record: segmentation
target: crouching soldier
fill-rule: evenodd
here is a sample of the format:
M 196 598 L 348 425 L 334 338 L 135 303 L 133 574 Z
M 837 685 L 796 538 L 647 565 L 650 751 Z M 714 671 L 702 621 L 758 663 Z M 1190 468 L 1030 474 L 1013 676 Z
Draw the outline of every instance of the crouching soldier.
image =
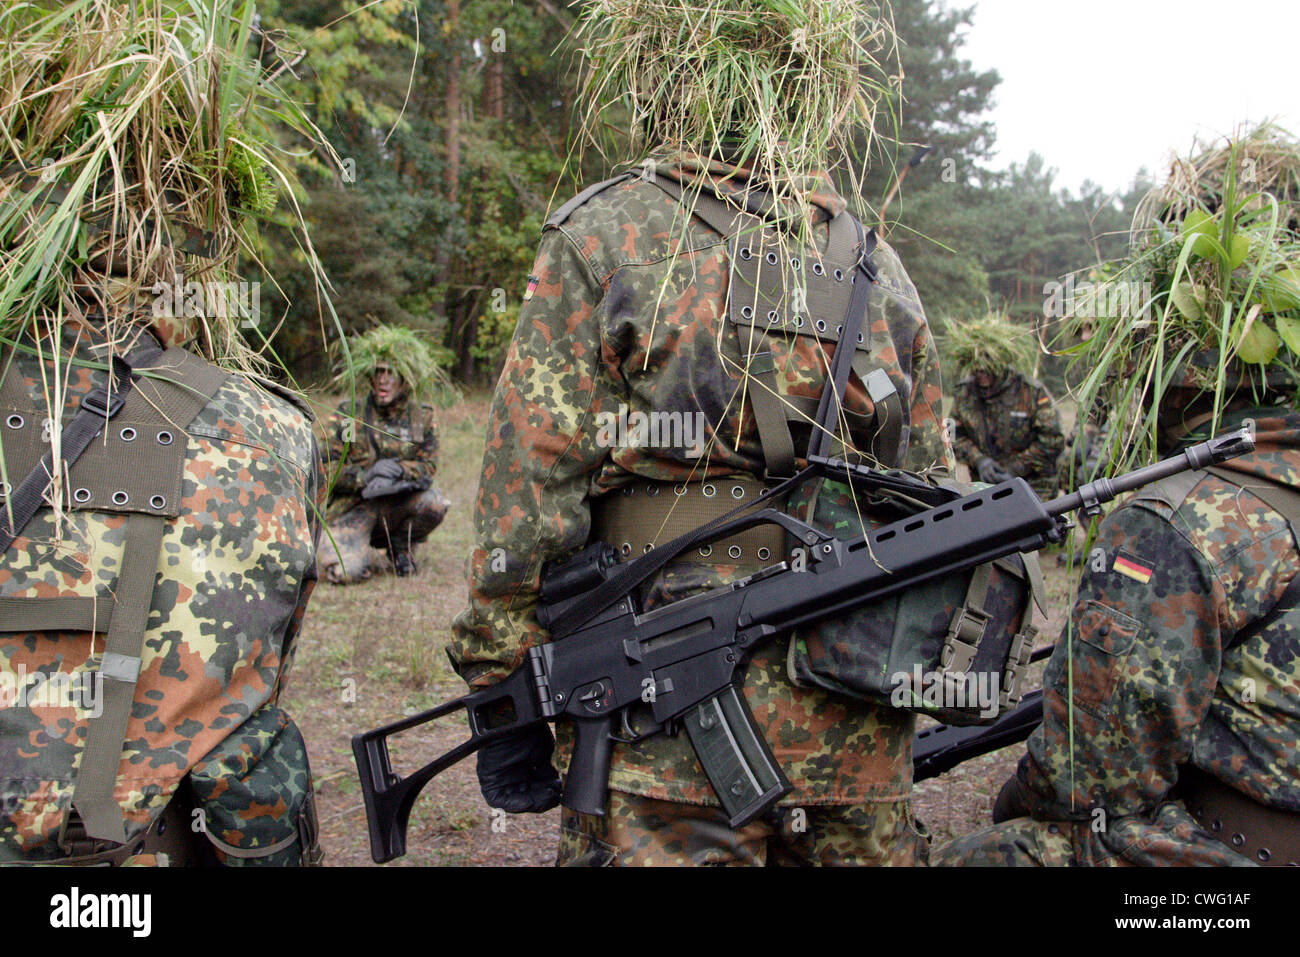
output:
M 426 342 L 413 331 L 403 327 L 380 326 L 351 341 L 339 379 L 370 386 L 367 396 L 344 399 L 326 423 L 328 432 L 327 467 L 332 480 L 328 511 L 329 537 L 321 543 L 320 562 L 324 579 L 336 585 L 363 580 L 371 576 L 371 548 L 385 550 L 399 578 L 416 573 L 412 550 L 441 523 L 451 502 L 431 483 L 437 468 L 438 436 L 431 408 L 423 402 L 435 380 L 435 363 Z

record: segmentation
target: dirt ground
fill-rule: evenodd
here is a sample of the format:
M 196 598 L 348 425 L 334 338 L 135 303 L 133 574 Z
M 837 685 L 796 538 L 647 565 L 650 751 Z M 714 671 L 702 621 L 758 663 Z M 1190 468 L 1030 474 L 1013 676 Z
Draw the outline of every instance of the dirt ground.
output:
M 420 571 L 414 578 L 400 580 L 383 569 L 367 582 L 349 587 L 318 586 L 310 605 L 283 703 L 304 732 L 312 762 L 327 865 L 371 865 L 366 822 L 350 740 L 352 735 L 421 711 L 464 693 L 464 685 L 449 667 L 445 653 L 451 622 L 466 604 L 466 562 L 472 543 L 471 509 L 478 478 L 487 412 L 487 398 L 477 395 L 440 414 L 441 455 L 436 483 L 454 503 L 445 522 L 416 553 Z M 472 757 L 446 771 L 427 787 L 413 809 L 407 835 L 409 852 L 391 866 L 446 865 L 507 866 L 552 864 L 557 841 L 559 813 L 494 817 L 479 795 Z M 1024 749 L 1021 744 L 970 762 L 915 787 L 915 810 L 937 843 L 987 825 L 994 798 Z M 454 715 L 405 735 L 394 745 L 394 769 L 407 774 L 466 738 L 463 718 Z M 1066 571 L 1051 553 L 1042 560 L 1054 619 L 1039 619 L 1040 643 L 1058 633 L 1070 586 Z M 1031 670 L 1031 687 L 1039 686 L 1043 664 Z

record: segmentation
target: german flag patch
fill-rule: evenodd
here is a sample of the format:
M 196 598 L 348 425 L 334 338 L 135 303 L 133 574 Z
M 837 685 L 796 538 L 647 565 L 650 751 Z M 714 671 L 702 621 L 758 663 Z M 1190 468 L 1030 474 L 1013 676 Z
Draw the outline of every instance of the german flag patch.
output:
M 1113 564 L 1113 570 L 1137 581 L 1142 584 L 1148 584 L 1153 574 L 1153 568 L 1130 556 L 1118 552 Z
M 529 275 L 526 290 L 523 296 L 523 301 L 526 302 L 531 299 L 540 281 L 539 277 L 535 275 Z

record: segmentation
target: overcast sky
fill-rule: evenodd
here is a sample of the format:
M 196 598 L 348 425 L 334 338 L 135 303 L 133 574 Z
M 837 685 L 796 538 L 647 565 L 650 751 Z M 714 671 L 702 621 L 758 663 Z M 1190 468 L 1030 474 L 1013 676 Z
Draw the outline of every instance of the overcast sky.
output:
M 1113 191 L 1125 188 L 1142 165 L 1162 176 L 1172 150 L 1186 151 L 1195 136 L 1229 132 L 1236 123 L 1273 117 L 1300 136 L 1300 0 L 1086 0 L 976 0 L 974 20 L 960 53 L 980 69 L 996 68 L 1003 80 L 994 91 L 997 156 L 992 165 L 1001 169 L 1037 150 L 1059 173 L 1056 186 L 1075 190 L 1087 178 Z M 970 2 L 946 0 L 949 7 L 966 7 Z

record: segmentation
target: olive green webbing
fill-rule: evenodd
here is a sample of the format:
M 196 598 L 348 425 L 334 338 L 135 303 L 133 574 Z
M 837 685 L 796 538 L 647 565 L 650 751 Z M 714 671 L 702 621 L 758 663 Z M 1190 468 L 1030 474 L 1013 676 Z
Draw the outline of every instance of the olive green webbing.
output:
M 0 633 L 20 633 L 40 631 L 86 632 L 105 632 L 110 629 L 115 601 L 81 596 L 62 596 L 63 597 L 28 598 L 0 597 Z
M 779 389 L 772 351 L 762 351 L 749 354 L 748 372 L 756 381 L 748 391 L 753 408 L 768 477 L 774 479 L 788 478 L 795 473 L 795 450 L 786 412 Z
M 126 538 L 116 590 L 116 606 L 100 667 L 102 707 L 100 717 L 90 719 L 72 802 L 84 822 L 86 833 L 92 838 L 122 842 L 125 838 L 121 809 L 114 796 L 115 783 L 141 663 L 141 655 L 165 523 L 160 516 L 132 513 L 127 517 Z
M 128 514 L 120 573 L 115 588 L 115 606 L 100 667 L 103 708 L 99 717 L 90 719 L 72 801 L 90 838 L 122 842 L 125 838 L 124 819 L 115 795 L 115 785 L 141 665 L 143 647 L 166 522 L 162 516 L 132 512 Z M 166 352 L 151 370 L 164 377 L 144 379 L 127 402 L 137 401 L 132 417 L 147 414 L 146 408 L 175 428 L 185 429 L 226 379 L 227 373 L 179 349 Z M 177 441 L 174 446 L 183 463 L 185 443 Z
M 606 542 L 622 555 L 638 557 L 650 546 L 661 545 L 710 523 L 738 506 L 755 500 L 765 486 L 750 477 L 727 476 L 702 482 L 683 483 L 635 482 L 592 501 L 592 540 Z M 760 564 L 784 559 L 785 531 L 780 525 L 766 523 L 685 553 L 677 558 L 678 562 L 717 564 Z M 780 501 L 765 502 L 768 507 L 780 507 Z

